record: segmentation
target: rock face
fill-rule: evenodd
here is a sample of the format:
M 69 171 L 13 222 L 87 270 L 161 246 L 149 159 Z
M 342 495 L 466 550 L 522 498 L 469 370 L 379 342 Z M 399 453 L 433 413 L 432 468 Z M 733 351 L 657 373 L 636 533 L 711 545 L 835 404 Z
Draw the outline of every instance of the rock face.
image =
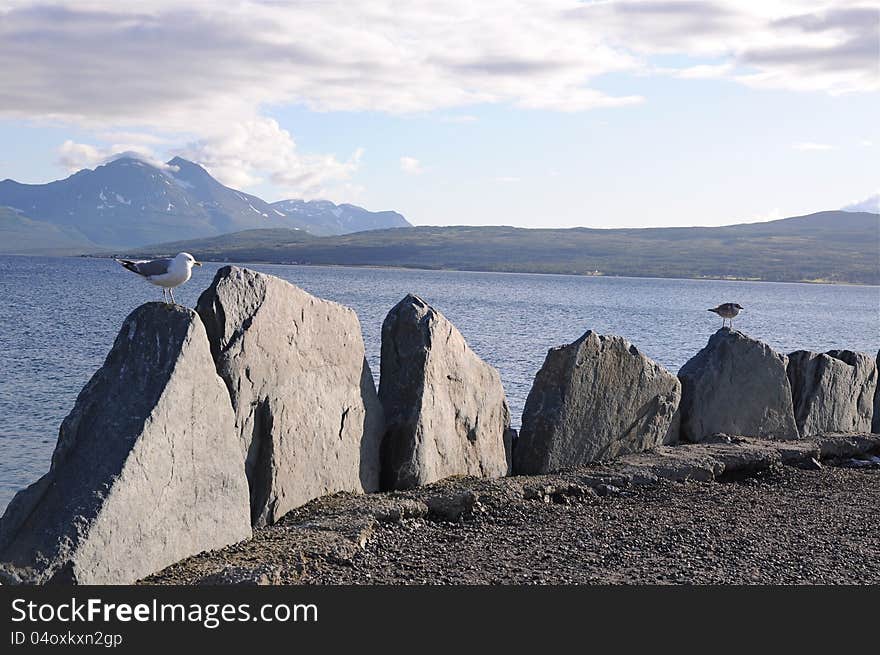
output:
M 105 362 L 80 393 L 73 409 L 63 422 L 49 472 L 14 498 L 0 522 L 0 577 L 10 582 L 39 583 L 128 584 L 187 556 L 234 543 L 251 537 L 247 485 L 226 389 L 215 372 L 204 327 L 193 311 L 151 302 L 135 310 L 126 320 Z
M 798 438 L 798 432 L 794 417 L 791 390 L 786 371 L 787 357 L 775 352 L 767 345 L 729 328 L 722 328 L 711 337 L 707 345 L 681 368 L 679 375 L 682 384 L 681 417 L 681 435 L 683 440 L 697 443 L 716 433 L 741 435 L 773 439 Z
M 539 474 L 646 450 L 675 440 L 677 436 L 677 409 L 681 395 L 680 384 L 676 377 L 648 358 L 622 337 L 604 336 L 589 331 L 574 343 L 550 350 L 529 394 L 524 411 L 522 428 L 513 453 L 514 472 L 518 474 Z
M 877 365 L 875 359 L 865 354 L 846 350 L 836 350 L 821 354 L 802 350 L 789 354 L 787 371 L 792 390 L 795 418 L 801 436 L 810 436 L 830 432 L 870 432 L 874 398 L 877 385 Z
M 365 356 L 359 320 L 352 309 L 318 298 L 281 279 L 228 265 L 220 269 L 211 285 L 199 298 L 197 310 L 206 326 L 218 372 L 226 383 L 235 413 L 235 420 L 250 488 L 253 525 L 273 523 L 286 512 L 320 496 L 341 491 L 375 492 L 379 485 L 379 448 L 384 424 L 382 410 Z
M 880 350 L 878 350 L 876 361 L 876 365 L 878 372 L 878 382 L 874 397 L 872 425 L 871 431 L 874 433 L 880 434 Z
M 385 411 L 387 427 L 382 446 L 382 488 L 387 489 L 404 489 L 431 483 L 446 477 L 459 474 L 486 477 L 505 476 L 509 470 L 504 438 L 510 424 L 509 411 L 498 372 L 472 352 L 457 329 L 440 313 L 416 296 L 408 295 L 389 312 L 382 326 L 380 398 Z

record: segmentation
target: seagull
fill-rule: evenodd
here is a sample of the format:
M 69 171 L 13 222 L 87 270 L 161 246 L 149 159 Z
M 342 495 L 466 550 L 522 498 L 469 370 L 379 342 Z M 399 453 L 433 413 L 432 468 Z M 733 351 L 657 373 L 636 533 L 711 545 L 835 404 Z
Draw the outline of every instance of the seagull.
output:
M 726 320 L 730 320 L 730 327 L 732 328 L 732 319 L 737 316 L 743 308 L 742 306 L 737 303 L 732 303 L 728 302 L 720 305 L 715 308 L 708 309 L 708 311 L 713 312 L 722 317 L 723 328 Z
M 172 258 L 164 258 L 149 260 L 137 260 L 115 259 L 119 264 L 144 278 L 150 283 L 163 288 L 163 299 L 168 303 L 167 293 L 170 293 L 171 303 L 176 305 L 173 294 L 173 289 L 181 285 L 190 279 L 192 272 L 192 266 L 202 266 L 201 262 L 196 261 L 192 254 L 182 252 Z

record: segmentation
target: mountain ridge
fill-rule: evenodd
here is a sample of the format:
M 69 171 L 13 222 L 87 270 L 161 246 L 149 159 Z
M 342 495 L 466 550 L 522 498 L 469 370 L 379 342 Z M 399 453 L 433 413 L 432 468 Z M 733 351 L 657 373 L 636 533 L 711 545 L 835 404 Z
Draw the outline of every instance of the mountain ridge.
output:
M 28 233 L 28 227 L 35 233 L 56 231 L 58 235 L 71 234 L 69 246 L 73 249 L 84 244 L 112 249 L 136 247 L 161 241 L 209 237 L 247 229 L 288 228 L 324 235 L 410 224 L 397 212 L 374 212 L 352 205 L 336 205 L 329 201 L 313 201 L 307 216 L 288 213 L 258 197 L 221 184 L 198 164 L 176 156 L 161 167 L 135 157 L 122 156 L 92 169 L 83 169 L 63 179 L 41 184 L 25 184 L 9 179 L 0 182 L 0 207 L 9 207 L 31 222 L 26 224 L 19 219 L 14 230 L 11 215 L 7 212 L 0 227 L 17 240 L 4 242 L 0 247 L 3 252 L 27 251 L 34 240 Z
M 605 228 L 520 228 L 504 226 L 424 226 L 378 230 L 329 237 L 289 238 L 289 233 L 255 230 L 224 236 L 223 242 L 187 241 L 154 246 L 129 253 L 134 256 L 166 255 L 185 250 L 205 260 L 294 264 L 371 266 L 482 271 L 647 277 L 708 278 L 795 282 L 833 282 L 880 284 L 880 214 L 834 210 L 762 223 L 736 224 L 721 227 Z

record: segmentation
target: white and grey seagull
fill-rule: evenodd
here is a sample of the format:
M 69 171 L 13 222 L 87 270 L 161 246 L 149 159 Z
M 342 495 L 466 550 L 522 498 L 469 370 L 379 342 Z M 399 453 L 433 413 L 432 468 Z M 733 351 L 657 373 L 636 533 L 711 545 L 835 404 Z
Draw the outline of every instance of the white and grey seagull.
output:
M 149 260 L 138 260 L 116 259 L 117 262 L 127 269 L 139 275 L 152 284 L 163 288 L 163 299 L 168 302 L 167 294 L 170 293 L 171 303 L 176 304 L 173 294 L 173 289 L 181 285 L 190 279 L 192 272 L 192 266 L 202 266 L 190 253 L 182 252 L 172 258 L 164 258 Z
M 713 312 L 722 317 L 722 325 L 724 328 L 726 320 L 730 320 L 730 326 L 732 329 L 732 321 L 744 308 L 737 303 L 727 302 L 729 303 L 724 303 L 714 308 L 708 309 L 708 311 Z

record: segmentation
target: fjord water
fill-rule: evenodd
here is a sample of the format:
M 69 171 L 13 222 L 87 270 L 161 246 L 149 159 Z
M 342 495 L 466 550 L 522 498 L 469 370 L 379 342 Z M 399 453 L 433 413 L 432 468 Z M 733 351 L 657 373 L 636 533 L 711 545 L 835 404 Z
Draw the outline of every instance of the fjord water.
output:
M 785 353 L 801 348 L 819 351 L 842 347 L 876 354 L 880 341 L 880 287 L 688 280 L 590 277 L 247 264 L 251 268 L 281 277 L 316 295 L 353 307 L 360 317 L 370 366 L 378 383 L 381 324 L 388 310 L 407 293 L 418 294 L 447 316 L 461 330 L 473 350 L 501 372 L 515 426 L 519 425 L 527 393 L 549 347 L 571 342 L 588 329 L 626 337 L 647 354 L 674 372 L 702 347 L 721 321 L 705 309 L 726 301 L 740 302 L 746 309 L 735 321 L 735 327 Z M 126 315 L 143 302 L 161 300 L 161 291 L 107 259 L 0 256 L 0 376 L 0 510 L 18 490 L 47 471 L 61 421 L 71 408 L 80 389 L 102 363 Z M 192 307 L 221 264 L 205 264 L 176 295 L 179 302 Z

